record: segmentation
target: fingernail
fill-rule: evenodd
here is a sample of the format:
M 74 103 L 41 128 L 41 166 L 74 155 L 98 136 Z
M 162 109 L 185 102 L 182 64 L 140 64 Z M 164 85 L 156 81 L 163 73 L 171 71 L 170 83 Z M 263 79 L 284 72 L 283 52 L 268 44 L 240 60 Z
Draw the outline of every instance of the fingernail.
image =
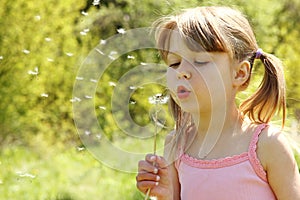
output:
M 160 176 L 156 176 L 156 181 L 159 181 L 160 180 Z
M 155 156 L 151 156 L 150 159 L 151 161 L 155 161 L 156 157 L 155 159 Z
M 153 172 L 156 174 L 158 173 L 158 169 L 156 168 L 155 167 Z

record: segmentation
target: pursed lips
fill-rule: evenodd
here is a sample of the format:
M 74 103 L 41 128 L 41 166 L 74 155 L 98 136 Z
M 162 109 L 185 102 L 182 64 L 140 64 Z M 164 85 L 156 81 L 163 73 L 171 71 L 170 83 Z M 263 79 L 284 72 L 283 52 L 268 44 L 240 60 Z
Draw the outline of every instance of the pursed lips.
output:
M 183 99 L 187 98 L 190 94 L 190 90 L 189 90 L 185 87 L 181 85 L 182 86 L 178 86 L 177 89 L 177 96 L 179 99 Z

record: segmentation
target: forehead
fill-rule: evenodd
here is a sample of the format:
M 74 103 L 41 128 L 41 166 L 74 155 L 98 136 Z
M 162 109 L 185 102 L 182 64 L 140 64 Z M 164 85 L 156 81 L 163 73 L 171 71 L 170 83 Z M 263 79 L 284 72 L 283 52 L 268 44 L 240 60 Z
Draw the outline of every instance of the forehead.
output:
M 186 38 L 180 34 L 177 30 L 173 30 L 170 35 L 169 40 L 168 49 L 166 49 L 168 52 L 167 58 L 171 57 L 175 55 L 182 57 L 188 57 L 192 55 L 201 54 L 206 52 L 207 53 L 199 44 L 191 39 L 187 38 Z M 188 47 L 192 45 L 195 46 L 199 47 L 197 49 L 199 50 L 195 51 Z M 188 39 L 189 46 L 187 45 L 187 41 Z

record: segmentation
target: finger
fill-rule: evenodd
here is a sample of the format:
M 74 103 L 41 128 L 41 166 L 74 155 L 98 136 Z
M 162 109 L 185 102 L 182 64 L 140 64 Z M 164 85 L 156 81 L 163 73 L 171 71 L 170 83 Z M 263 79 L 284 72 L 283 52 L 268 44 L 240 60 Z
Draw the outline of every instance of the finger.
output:
M 140 181 L 139 183 L 138 181 L 136 185 L 137 187 L 141 192 L 145 193 L 149 190 L 147 189 L 151 189 L 159 185 L 159 183 L 154 181 Z
M 152 173 L 144 172 L 139 172 L 136 177 L 136 181 L 154 181 L 158 182 L 160 180 L 160 176 L 156 175 Z
M 138 171 L 140 172 L 144 171 L 145 172 L 150 172 L 156 174 L 158 173 L 158 168 L 153 165 L 153 164 L 148 162 L 144 160 L 140 160 L 142 161 L 139 161 L 138 166 Z
M 155 163 L 156 165 L 157 166 L 161 168 L 165 168 L 169 165 L 165 158 L 161 156 L 151 154 L 147 154 L 146 157 L 146 161 L 148 161 L 150 163 Z

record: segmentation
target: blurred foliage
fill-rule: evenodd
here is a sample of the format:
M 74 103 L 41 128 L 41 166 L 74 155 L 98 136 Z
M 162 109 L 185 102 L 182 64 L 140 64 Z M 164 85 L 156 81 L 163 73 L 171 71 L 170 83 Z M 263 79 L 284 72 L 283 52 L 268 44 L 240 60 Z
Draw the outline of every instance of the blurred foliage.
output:
M 299 130 L 298 123 L 300 119 L 300 88 L 298 79 L 300 72 L 298 65 L 300 61 L 300 48 L 298 44 L 300 39 L 300 4 L 298 0 L 263 0 L 259 1 L 251 0 L 230 0 L 226 1 L 218 0 L 207 1 L 201 0 L 165 0 L 159 1 L 145 0 L 141 1 L 129 0 L 102 0 L 98 1 L 84 0 L 74 2 L 70 0 L 60 1 L 56 0 L 40 1 L 15 1 L 3 0 L 0 9 L 0 98 L 0 124 L 1 130 L 0 137 L 2 166 L 4 162 L 2 158 L 13 157 L 17 163 L 19 154 L 11 155 L 10 151 L 4 148 L 20 144 L 41 150 L 44 145 L 46 149 L 43 153 L 47 154 L 49 149 L 58 147 L 62 151 L 75 145 L 81 145 L 74 123 L 72 110 L 73 90 L 74 83 L 83 77 L 77 77 L 78 70 L 92 49 L 109 38 L 126 30 L 143 27 L 150 27 L 157 18 L 175 12 L 180 9 L 202 5 L 228 5 L 238 8 L 247 15 L 256 33 L 258 42 L 261 48 L 281 58 L 286 66 L 287 97 L 288 117 L 287 124 L 293 134 L 297 135 Z M 99 123 L 108 138 L 120 144 L 126 136 L 113 134 L 118 128 L 111 113 L 111 103 L 114 90 L 113 84 L 117 83 L 122 76 L 136 66 L 142 63 L 160 63 L 157 53 L 153 49 L 133 51 L 121 56 L 113 62 L 99 81 L 94 100 L 95 110 Z M 147 98 L 164 90 L 160 85 L 154 84 L 135 89 L 125 106 L 129 109 L 132 119 L 139 125 L 143 126 L 152 122 L 149 116 L 149 110 L 153 107 Z M 252 85 L 246 92 L 239 95 L 239 99 L 247 97 L 259 84 L 260 76 L 253 76 Z M 169 130 L 173 125 L 170 116 L 166 116 L 166 125 Z M 125 120 L 121 120 L 125 129 L 135 129 Z M 254 74 L 260 74 L 261 70 L 260 64 L 256 64 Z M 3 182 L 12 183 L 0 176 L 0 187 Z M 57 199 L 68 199 L 67 192 Z M 125 119 L 124 113 L 120 112 L 117 117 Z M 40 155 L 29 159 L 43 159 Z M 25 152 L 24 158 L 30 155 Z M 56 198 L 52 195 L 50 199 Z

